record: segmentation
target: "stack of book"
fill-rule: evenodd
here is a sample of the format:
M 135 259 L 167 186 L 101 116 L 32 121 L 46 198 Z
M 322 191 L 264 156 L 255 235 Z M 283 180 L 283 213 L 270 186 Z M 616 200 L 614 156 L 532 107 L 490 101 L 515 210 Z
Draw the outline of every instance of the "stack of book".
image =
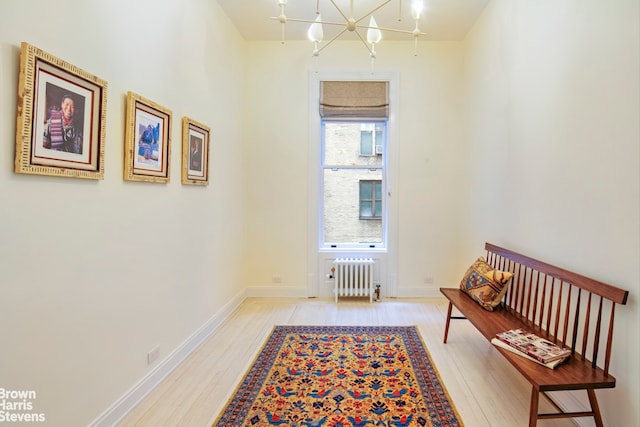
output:
M 495 345 L 520 355 L 547 367 L 553 369 L 565 360 L 571 355 L 571 350 L 566 348 L 561 347 L 549 341 L 534 334 L 521 329 L 513 329 L 498 334 L 490 341 Z

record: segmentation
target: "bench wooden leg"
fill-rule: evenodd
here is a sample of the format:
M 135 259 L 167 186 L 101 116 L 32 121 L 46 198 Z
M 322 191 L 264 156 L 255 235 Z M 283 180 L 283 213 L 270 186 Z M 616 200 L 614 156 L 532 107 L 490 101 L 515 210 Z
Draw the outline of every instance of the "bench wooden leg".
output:
M 530 404 L 529 427 L 536 427 L 538 415 L 539 397 L 539 390 L 535 386 L 532 387 Z
M 452 309 L 452 304 L 450 301 L 448 305 L 447 316 L 446 321 L 444 334 L 444 338 L 443 342 L 447 344 L 448 333 L 450 324 Z
M 587 389 L 587 391 L 589 399 L 593 413 L 594 420 L 597 427 L 603 427 L 603 424 L 599 407 L 594 389 Z

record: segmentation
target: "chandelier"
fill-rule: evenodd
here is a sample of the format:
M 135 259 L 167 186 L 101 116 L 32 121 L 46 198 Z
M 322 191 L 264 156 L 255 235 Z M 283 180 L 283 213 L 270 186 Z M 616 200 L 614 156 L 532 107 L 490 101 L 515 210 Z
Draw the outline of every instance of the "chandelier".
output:
M 414 38 L 414 55 L 417 55 L 417 45 L 418 37 L 425 34 L 420 31 L 419 24 L 423 9 L 423 0 L 413 0 L 411 12 L 415 25 L 412 30 L 385 28 L 378 27 L 373 14 L 385 6 L 392 2 L 392 0 L 385 0 L 366 13 L 359 17 L 354 17 L 354 0 L 350 0 L 349 11 L 345 13 L 335 0 L 329 0 L 338 12 L 344 18 L 344 22 L 329 22 L 322 19 L 320 11 L 320 0 L 316 0 L 315 20 L 293 18 L 287 17 L 285 11 L 287 0 L 278 0 L 280 15 L 271 19 L 278 20 L 281 24 L 281 39 L 283 44 L 285 40 L 285 24 L 290 21 L 311 24 L 306 35 L 313 44 L 313 56 L 318 56 L 320 52 L 341 36 L 348 32 L 355 33 L 367 49 L 372 60 L 376 59 L 376 46 L 382 39 L 382 31 L 408 34 Z M 323 25 L 345 27 L 339 33 L 323 45 Z M 398 0 L 398 21 L 402 21 L 402 0 Z M 359 30 L 366 30 L 366 40 L 363 36 Z M 368 26 L 361 23 L 369 18 Z

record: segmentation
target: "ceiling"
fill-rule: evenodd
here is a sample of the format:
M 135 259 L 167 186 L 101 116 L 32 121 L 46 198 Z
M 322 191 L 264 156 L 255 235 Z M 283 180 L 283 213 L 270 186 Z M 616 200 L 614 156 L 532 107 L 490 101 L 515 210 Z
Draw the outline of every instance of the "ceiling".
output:
M 418 28 L 427 35 L 419 37 L 421 41 L 462 41 L 473 25 L 489 0 L 424 0 L 425 8 Z M 245 39 L 249 41 L 272 41 L 281 39 L 281 25 L 277 19 L 270 19 L 280 14 L 278 0 L 216 0 Z M 285 40 L 307 40 L 306 34 L 309 24 L 290 21 L 294 18 L 311 20 L 315 20 L 316 0 L 287 0 L 285 14 L 289 20 L 285 26 Z M 402 0 L 402 22 L 397 22 L 400 9 L 400 0 L 391 0 L 387 4 L 373 14 L 379 27 L 412 31 L 415 25 L 411 15 L 411 0 Z M 323 21 L 344 23 L 345 19 L 336 9 L 330 0 L 320 0 L 320 11 Z M 357 20 L 386 0 L 353 0 L 353 17 Z M 383 31 L 383 39 L 413 41 L 412 35 L 407 34 Z M 344 29 L 344 26 L 334 26 L 324 25 L 324 40 L 327 41 Z M 350 15 L 350 0 L 334 0 L 348 18 Z M 346 40 L 358 38 L 355 34 L 347 32 L 339 38 Z M 360 23 L 368 26 L 368 18 Z M 360 32 L 366 38 L 366 29 Z

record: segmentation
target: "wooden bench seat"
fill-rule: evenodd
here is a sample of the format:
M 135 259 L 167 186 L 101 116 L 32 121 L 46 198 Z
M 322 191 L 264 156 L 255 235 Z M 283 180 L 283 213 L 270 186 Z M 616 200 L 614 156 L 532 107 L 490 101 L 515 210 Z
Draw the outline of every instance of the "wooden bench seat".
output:
M 498 333 L 517 328 L 528 330 L 572 350 L 572 356 L 553 370 L 504 349 L 495 347 L 532 385 L 529 420 L 529 427 L 536 426 L 538 419 L 560 418 L 593 417 L 598 427 L 603 425 L 595 393 L 595 389 L 614 388 L 617 381 L 609 372 L 612 345 L 615 304 L 625 304 L 629 292 L 487 243 L 487 260 L 494 268 L 514 273 L 512 283 L 499 306 L 493 311 L 487 311 L 459 288 L 440 288 L 441 292 L 449 302 L 443 342 L 447 343 L 451 319 L 468 319 L 489 342 Z M 545 392 L 564 390 L 586 390 L 592 408 L 581 412 L 565 412 Z M 540 393 L 553 404 L 558 412 L 541 414 L 537 413 Z M 452 316 L 454 306 L 463 316 Z

